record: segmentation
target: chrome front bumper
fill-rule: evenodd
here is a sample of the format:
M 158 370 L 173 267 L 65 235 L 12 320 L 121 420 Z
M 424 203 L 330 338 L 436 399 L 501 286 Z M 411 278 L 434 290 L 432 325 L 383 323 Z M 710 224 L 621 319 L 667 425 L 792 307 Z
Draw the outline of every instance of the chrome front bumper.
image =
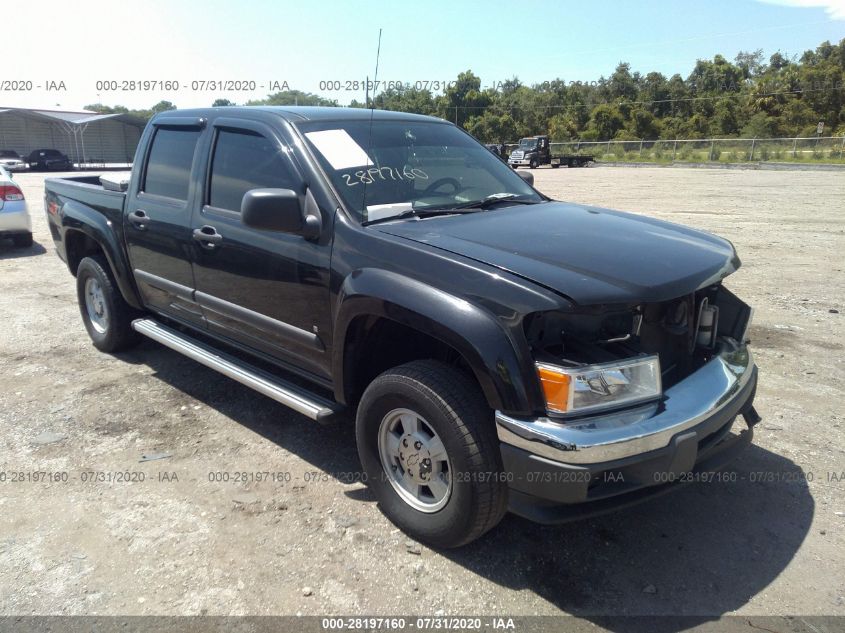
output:
M 589 465 L 632 457 L 667 447 L 675 436 L 707 421 L 735 403 L 755 374 L 755 366 L 750 352 L 745 345 L 740 345 L 728 339 L 723 339 L 715 357 L 695 372 L 666 391 L 661 402 L 631 410 L 565 422 L 546 417 L 526 419 L 512 417 L 496 411 L 497 434 L 501 442 L 540 457 L 567 464 Z

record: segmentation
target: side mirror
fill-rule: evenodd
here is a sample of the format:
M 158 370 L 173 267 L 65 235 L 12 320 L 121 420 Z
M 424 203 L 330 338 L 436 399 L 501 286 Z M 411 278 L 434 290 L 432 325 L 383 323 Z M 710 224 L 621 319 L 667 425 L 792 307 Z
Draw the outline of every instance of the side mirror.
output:
M 531 172 L 523 170 L 516 170 L 516 173 L 525 181 L 532 186 L 534 185 L 534 176 Z
M 296 192 L 289 189 L 254 189 L 247 192 L 242 199 L 241 212 L 242 222 L 247 226 L 261 230 L 297 234 L 307 238 L 313 238 L 319 236 L 323 224 L 318 210 L 315 214 L 310 208 L 306 214 Z M 306 208 L 310 206 L 312 199 L 306 199 Z

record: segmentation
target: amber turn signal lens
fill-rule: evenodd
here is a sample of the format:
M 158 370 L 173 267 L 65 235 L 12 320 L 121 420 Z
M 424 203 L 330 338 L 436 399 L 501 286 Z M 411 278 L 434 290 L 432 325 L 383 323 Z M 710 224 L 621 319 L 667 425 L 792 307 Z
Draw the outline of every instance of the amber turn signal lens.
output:
M 570 400 L 570 396 L 571 392 L 570 387 L 571 378 L 569 375 L 555 371 L 548 367 L 537 364 L 536 368 L 546 400 L 547 408 L 552 411 L 563 413 L 568 411 L 571 405 Z

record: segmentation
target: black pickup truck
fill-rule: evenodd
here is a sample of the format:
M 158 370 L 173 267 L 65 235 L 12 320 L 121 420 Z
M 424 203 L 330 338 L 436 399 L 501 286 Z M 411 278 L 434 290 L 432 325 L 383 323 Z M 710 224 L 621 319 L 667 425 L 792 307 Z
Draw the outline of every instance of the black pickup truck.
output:
M 106 353 L 126 349 L 143 334 L 320 422 L 354 423 L 363 473 L 386 515 L 409 534 L 434 546 L 453 547 L 472 541 L 497 524 L 507 510 L 552 524 L 609 510 L 661 493 L 694 473 L 720 468 L 751 440 L 757 372 L 745 341 L 751 310 L 721 283 L 741 265 L 732 244 L 715 236 L 651 218 L 551 200 L 533 187 L 530 171 L 520 176 L 462 130 L 443 120 L 409 114 L 342 108 L 238 107 L 166 112 L 152 118 L 141 138 L 131 175 L 47 179 L 45 207 L 56 250 L 76 278 L 82 320 L 95 346 Z M 739 414 L 748 428 L 732 429 Z

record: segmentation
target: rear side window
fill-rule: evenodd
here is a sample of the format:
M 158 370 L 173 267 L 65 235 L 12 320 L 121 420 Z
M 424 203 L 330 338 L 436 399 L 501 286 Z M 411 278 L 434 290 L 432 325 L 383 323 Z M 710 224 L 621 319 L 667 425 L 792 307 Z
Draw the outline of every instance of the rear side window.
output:
M 187 201 L 191 168 L 195 150 L 201 131 L 193 128 L 171 128 L 159 127 L 155 133 L 147 164 L 145 180 L 142 189 L 145 193 L 163 196 Z
M 219 130 L 212 160 L 208 204 L 212 207 L 240 212 L 242 199 L 247 191 L 258 188 L 278 188 L 298 190 L 299 179 L 279 147 L 264 136 L 245 130 L 237 131 Z

